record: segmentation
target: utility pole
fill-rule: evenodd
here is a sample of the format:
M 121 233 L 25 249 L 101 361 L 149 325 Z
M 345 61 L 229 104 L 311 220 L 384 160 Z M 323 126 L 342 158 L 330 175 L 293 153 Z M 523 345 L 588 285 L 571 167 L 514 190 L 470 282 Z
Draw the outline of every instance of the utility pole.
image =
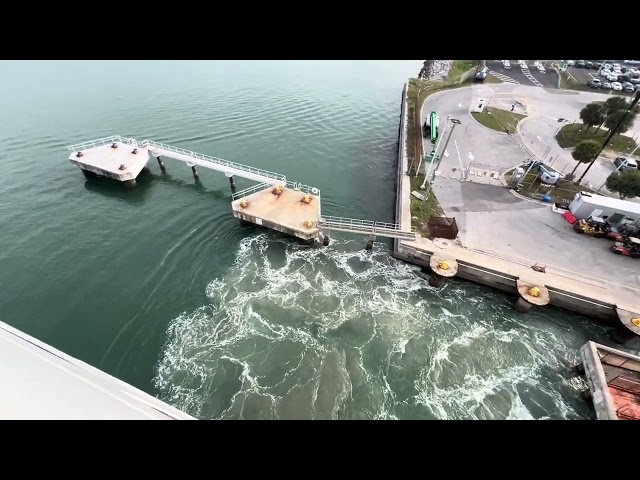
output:
M 640 90 L 637 90 L 632 101 L 624 115 L 621 116 L 620 120 L 613 130 L 611 130 L 598 154 L 590 164 L 580 178 L 577 183 L 580 183 L 588 172 L 591 167 L 602 153 L 607 146 L 610 141 L 614 136 L 617 132 L 620 127 L 629 114 L 638 103 L 640 100 Z
M 425 201 L 430 193 L 430 189 L 435 177 L 435 173 L 439 169 L 443 156 L 456 125 L 462 123 L 458 119 L 454 118 L 450 118 L 452 126 L 444 146 L 441 153 L 439 157 L 435 168 L 431 176 L 431 180 L 428 183 L 428 187 L 423 195 L 423 199 L 421 203 L 421 210 Z M 437 156 L 437 150 L 436 153 Z

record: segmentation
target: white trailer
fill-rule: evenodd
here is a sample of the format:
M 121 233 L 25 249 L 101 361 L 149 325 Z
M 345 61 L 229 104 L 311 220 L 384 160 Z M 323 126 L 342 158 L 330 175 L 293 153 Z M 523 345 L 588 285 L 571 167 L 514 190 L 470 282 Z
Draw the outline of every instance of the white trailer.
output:
M 578 220 L 590 217 L 609 217 L 605 219 L 613 226 L 619 226 L 623 224 L 632 224 L 640 227 L 640 204 L 628 201 L 586 192 L 578 192 L 569 205 L 569 210 Z

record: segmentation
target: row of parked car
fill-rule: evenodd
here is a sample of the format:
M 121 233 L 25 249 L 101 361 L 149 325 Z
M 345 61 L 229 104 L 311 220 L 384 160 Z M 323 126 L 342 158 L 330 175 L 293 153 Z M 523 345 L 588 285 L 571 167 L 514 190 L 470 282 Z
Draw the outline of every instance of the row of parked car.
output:
M 640 89 L 640 83 L 635 84 L 628 82 L 610 82 L 607 80 L 594 79 L 587 81 L 587 85 L 592 88 L 608 90 L 619 91 L 623 91 L 631 93 L 636 91 L 636 90 Z
M 618 91 L 635 92 L 640 86 L 640 69 L 629 66 L 623 66 L 617 63 L 602 63 L 600 66 L 599 74 L 602 79 L 593 78 L 587 81 L 587 85 L 592 88 L 604 89 Z

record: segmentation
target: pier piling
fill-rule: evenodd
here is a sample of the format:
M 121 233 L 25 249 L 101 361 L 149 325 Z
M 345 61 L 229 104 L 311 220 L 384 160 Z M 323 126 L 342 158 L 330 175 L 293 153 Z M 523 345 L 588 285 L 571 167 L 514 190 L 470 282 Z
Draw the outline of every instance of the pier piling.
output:
M 160 156 L 158 154 L 157 159 L 157 161 L 160 167 L 162 172 L 165 173 L 166 173 L 166 168 L 164 162 L 162 161 Z
M 619 344 L 625 344 L 640 336 L 640 313 L 633 312 L 622 308 L 616 307 L 616 312 L 620 321 L 620 325 L 616 326 L 615 330 L 611 332 L 610 336 L 612 340 Z
M 519 298 L 514 305 L 515 310 L 520 313 L 524 313 L 530 310 L 533 305 L 543 306 L 548 304 L 550 300 L 548 290 L 546 287 L 523 281 L 519 279 L 516 282 L 517 290 L 519 294 Z
M 373 247 L 373 244 L 375 240 L 375 236 L 374 235 L 370 235 L 367 242 L 365 249 L 367 251 L 372 251 Z
M 451 259 L 445 259 L 437 255 L 432 255 L 430 259 L 430 267 L 432 272 L 429 280 L 429 284 L 434 287 L 439 288 L 445 284 L 447 278 L 453 277 L 457 274 L 458 268 L 457 260 Z
M 230 187 L 233 195 L 234 194 L 236 193 L 236 185 L 235 181 L 234 176 L 229 174 L 225 174 L 229 179 Z

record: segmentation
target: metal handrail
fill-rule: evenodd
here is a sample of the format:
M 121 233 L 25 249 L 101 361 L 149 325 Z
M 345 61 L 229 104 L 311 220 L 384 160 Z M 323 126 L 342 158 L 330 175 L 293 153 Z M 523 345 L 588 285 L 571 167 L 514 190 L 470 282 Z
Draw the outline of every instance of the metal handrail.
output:
M 113 135 L 108 137 L 88 141 L 68 146 L 67 149 L 74 152 L 109 144 L 116 142 L 124 144 L 128 144 L 136 148 L 148 148 L 157 149 L 179 154 L 212 163 L 221 166 L 261 176 L 285 183 L 287 187 L 320 197 L 320 189 L 297 182 L 287 181 L 285 175 L 280 174 L 262 169 L 245 165 L 170 145 L 150 140 L 145 140 L 141 142 L 135 139 L 118 135 Z M 259 189 L 268 187 L 268 183 L 263 183 L 237 193 L 232 195 L 235 200 Z
M 197 159 L 207 161 L 217 165 L 246 172 L 280 181 L 286 182 L 286 176 L 284 175 L 262 169 L 241 164 L 215 157 L 195 152 L 181 148 L 148 140 L 142 141 L 142 146 L 155 148 L 192 157 Z
M 382 235 L 389 234 L 393 236 L 410 238 L 416 236 L 416 228 L 412 226 L 409 231 L 402 230 L 398 224 L 394 224 L 382 222 L 377 222 L 365 220 L 331 216 L 322 216 L 318 222 L 319 229 L 323 227 L 330 229 L 332 228 L 337 229 L 341 228 L 355 232 L 368 233 L 374 235 L 378 234 Z
M 73 152 L 84 150 L 88 148 L 92 148 L 103 145 L 110 144 L 117 142 L 124 143 L 128 143 L 122 136 L 118 135 L 115 135 L 107 137 L 88 141 L 69 146 L 67 146 L 67 149 Z
M 265 182 L 247 188 L 232 194 L 232 199 L 235 200 L 244 197 L 257 191 L 267 189 L 273 185 L 267 182 Z
M 303 184 L 299 182 L 295 182 L 287 181 L 286 183 L 287 187 L 291 188 L 295 190 L 299 190 L 305 193 L 320 196 L 320 189 L 306 185 Z

